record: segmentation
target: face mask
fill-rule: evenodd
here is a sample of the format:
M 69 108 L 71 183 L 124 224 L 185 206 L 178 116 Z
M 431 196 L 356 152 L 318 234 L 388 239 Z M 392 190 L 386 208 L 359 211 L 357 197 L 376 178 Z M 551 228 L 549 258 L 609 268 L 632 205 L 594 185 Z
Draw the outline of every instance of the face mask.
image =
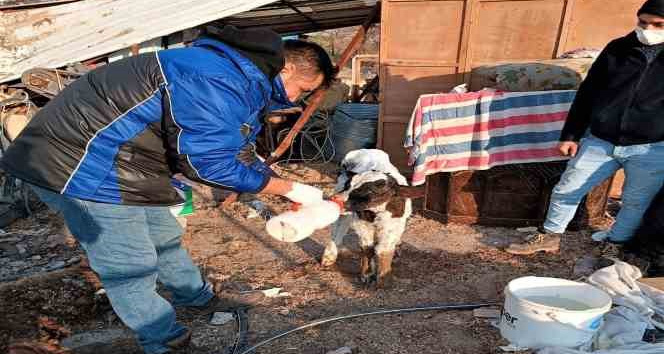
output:
M 278 74 L 273 81 L 273 92 L 269 102 L 268 111 L 273 111 L 283 109 L 291 108 L 297 106 L 288 99 L 283 82 Z
M 664 30 L 646 30 L 638 26 L 635 31 L 638 39 L 640 42 L 646 45 L 655 45 L 659 44 L 664 43 Z

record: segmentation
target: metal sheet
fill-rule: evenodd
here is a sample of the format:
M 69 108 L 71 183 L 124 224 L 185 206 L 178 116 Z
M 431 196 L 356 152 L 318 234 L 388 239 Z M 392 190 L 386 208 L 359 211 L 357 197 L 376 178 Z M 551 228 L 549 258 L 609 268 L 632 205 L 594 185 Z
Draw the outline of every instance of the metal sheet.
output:
M 69 4 L 18 11 L 0 11 L 0 83 L 18 78 L 23 71 L 35 67 L 59 67 L 69 63 L 93 58 L 154 38 L 169 34 L 253 9 L 274 2 L 274 0 L 171 0 L 167 1 L 153 0 L 88 0 Z
M 241 28 L 254 27 L 267 27 L 284 34 L 291 34 L 311 32 L 327 29 L 354 26 L 362 24 L 376 4 L 377 0 L 288 0 L 287 2 L 281 1 L 261 7 L 251 11 L 231 16 L 215 22 L 217 24 L 230 24 Z M 294 11 L 293 6 L 297 8 L 301 13 Z
M 79 0 L 0 0 L 0 10 L 15 8 L 33 7 L 50 5 L 66 3 L 74 2 Z
M 326 29 L 358 25 L 362 23 L 376 4 L 377 0 L 290 0 L 286 1 L 264 0 L 228 0 L 224 1 L 202 0 L 175 0 L 171 1 L 147 0 L 136 1 L 128 0 L 86 0 L 65 5 L 10 11 L 0 11 L 0 83 L 18 78 L 23 71 L 35 67 L 56 67 L 108 54 L 142 42 L 204 24 L 215 26 L 234 25 L 243 28 L 267 27 L 284 34 L 302 33 Z M 0 0 L 0 4 L 50 3 L 63 0 L 36 0 L 4 1 Z

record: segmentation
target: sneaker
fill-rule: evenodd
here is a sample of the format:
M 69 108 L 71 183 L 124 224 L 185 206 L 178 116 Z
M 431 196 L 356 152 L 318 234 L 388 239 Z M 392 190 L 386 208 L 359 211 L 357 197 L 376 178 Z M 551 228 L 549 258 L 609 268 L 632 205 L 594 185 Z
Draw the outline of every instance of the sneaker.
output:
M 508 253 L 516 255 L 527 255 L 534 254 L 538 252 L 558 252 L 560 248 L 560 241 L 561 239 L 560 234 L 542 233 L 534 234 L 527 238 L 525 242 L 521 243 L 510 244 L 505 250 Z

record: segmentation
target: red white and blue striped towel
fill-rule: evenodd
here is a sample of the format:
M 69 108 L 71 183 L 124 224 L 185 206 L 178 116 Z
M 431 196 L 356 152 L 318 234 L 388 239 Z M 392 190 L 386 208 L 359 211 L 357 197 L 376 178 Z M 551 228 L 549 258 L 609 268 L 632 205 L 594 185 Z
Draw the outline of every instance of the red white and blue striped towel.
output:
M 558 152 L 557 146 L 561 130 L 575 95 L 576 91 L 504 92 L 485 91 L 460 94 L 437 94 L 420 96 L 408 127 L 404 146 L 410 150 L 410 165 L 414 167 L 413 185 L 423 184 L 427 175 L 439 172 L 450 172 L 464 170 L 484 170 L 498 165 L 565 160 Z

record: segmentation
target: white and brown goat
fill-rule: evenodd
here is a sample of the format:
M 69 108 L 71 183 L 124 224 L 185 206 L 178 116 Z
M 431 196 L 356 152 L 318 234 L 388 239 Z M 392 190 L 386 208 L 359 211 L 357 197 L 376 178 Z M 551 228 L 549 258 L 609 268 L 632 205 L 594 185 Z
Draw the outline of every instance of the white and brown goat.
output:
M 344 202 L 345 211 L 332 227 L 331 239 L 326 246 L 322 260 L 322 266 L 332 266 L 336 261 L 339 247 L 351 229 L 358 235 L 361 251 L 360 273 L 362 281 L 368 284 L 374 283 L 378 287 L 382 287 L 389 278 L 395 250 L 400 243 L 408 219 L 412 213 L 412 203 L 410 197 L 416 195 L 419 189 L 408 187 L 407 181 L 390 162 L 387 154 L 381 150 L 363 149 L 350 152 L 343 160 L 335 191 L 338 198 Z

